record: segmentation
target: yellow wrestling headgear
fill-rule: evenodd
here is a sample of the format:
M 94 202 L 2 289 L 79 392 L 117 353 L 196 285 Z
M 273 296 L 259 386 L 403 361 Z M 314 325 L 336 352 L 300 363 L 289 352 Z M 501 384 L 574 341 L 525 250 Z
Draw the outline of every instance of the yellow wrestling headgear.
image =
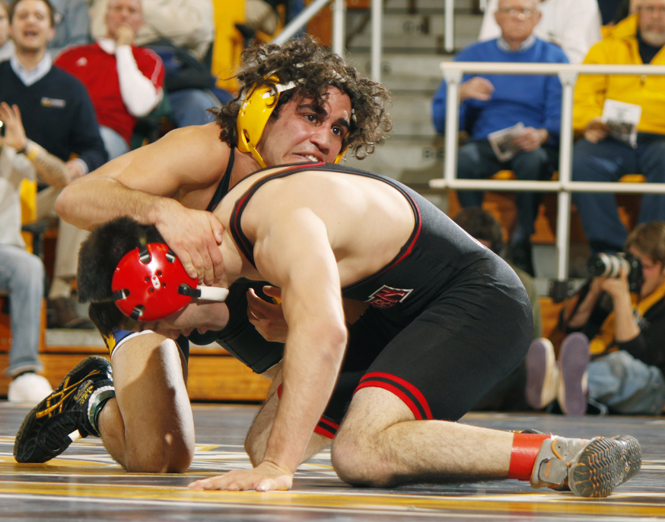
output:
M 272 114 L 278 103 L 281 92 L 296 88 L 296 83 L 292 81 L 286 84 L 281 84 L 276 76 L 272 75 L 268 79 L 269 84 L 252 87 L 241 104 L 237 118 L 238 142 L 238 149 L 242 152 L 250 152 L 263 169 L 267 167 L 256 147 L 262 138 L 264 130 Z M 333 163 L 338 163 L 344 155 L 348 147 L 344 147 L 336 157 Z
M 270 76 L 267 85 L 253 86 L 242 102 L 237 118 L 238 140 L 238 149 L 242 152 L 250 152 L 262 168 L 266 168 L 266 164 L 256 148 L 262 137 L 265 128 L 279 100 L 281 92 L 294 88 L 296 84 L 292 81 L 285 85 L 280 84 L 277 76 Z

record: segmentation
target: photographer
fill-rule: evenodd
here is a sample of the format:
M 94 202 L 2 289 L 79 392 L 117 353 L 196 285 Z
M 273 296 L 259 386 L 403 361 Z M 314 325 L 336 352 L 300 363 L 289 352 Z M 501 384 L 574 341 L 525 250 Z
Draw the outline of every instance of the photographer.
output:
M 564 413 L 581 415 L 586 412 L 587 402 L 598 407 L 600 411 L 624 414 L 661 414 L 665 405 L 665 296 L 665 222 L 654 221 L 638 225 L 628 237 L 625 247 L 626 258 L 632 255 L 636 261 L 624 264 L 616 277 L 594 277 L 564 306 L 559 327 L 566 336 L 561 346 L 558 367 L 538 369 L 536 364 L 529 365 L 529 358 L 546 360 L 536 354 L 527 354 L 527 367 L 538 379 L 542 373 L 542 396 L 555 394 Z M 546 390 L 545 381 L 557 383 L 556 390 Z

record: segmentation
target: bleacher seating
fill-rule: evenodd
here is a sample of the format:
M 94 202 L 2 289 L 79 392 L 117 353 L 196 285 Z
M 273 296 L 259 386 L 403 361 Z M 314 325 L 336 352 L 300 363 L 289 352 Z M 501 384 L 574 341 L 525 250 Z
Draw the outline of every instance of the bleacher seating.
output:
M 516 210 L 514 193 L 486 191 L 483 208 L 489 212 L 501 223 L 505 233 L 504 241 L 508 241 L 508 237 L 515 225 L 517 210 Z M 556 237 L 557 197 L 555 193 L 545 193 L 535 224 L 535 232 L 531 238 L 532 244 L 554 244 Z M 641 194 L 625 194 L 619 193 L 617 197 L 620 219 L 629 231 L 633 229 L 638 222 Z M 583 243 L 587 242 L 577 210 L 573 205 L 571 218 L 570 239 L 571 243 Z M 448 214 L 454 217 L 461 208 L 456 192 L 452 189 L 448 193 Z M 646 182 L 644 176 L 637 174 L 623 176 L 619 182 Z M 516 179 L 512 171 L 499 171 L 491 179 L 499 179 L 512 180 Z

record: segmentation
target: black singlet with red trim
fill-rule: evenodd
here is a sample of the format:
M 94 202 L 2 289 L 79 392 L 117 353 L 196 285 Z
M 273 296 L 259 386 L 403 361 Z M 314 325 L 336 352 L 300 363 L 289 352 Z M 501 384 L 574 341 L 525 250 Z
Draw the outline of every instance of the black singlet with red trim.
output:
M 304 171 L 327 171 L 362 176 L 386 183 L 400 192 L 412 208 L 415 220 L 414 228 L 409 238 L 394 258 L 379 271 L 342 289 L 342 295 L 346 298 L 367 302 L 375 308 L 386 310 L 395 309 L 400 315 L 420 312 L 423 304 L 429 302 L 457 278 L 465 267 L 491 255 L 489 251 L 454 224 L 450 218 L 419 194 L 395 180 L 366 171 L 339 165 L 318 163 L 314 164 L 290 166 L 285 170 L 261 179 L 249 188 L 237 202 L 231 215 L 230 230 L 241 252 L 253 264 L 253 246 L 241 229 L 242 214 L 252 196 L 265 184 L 272 180 L 294 175 Z
M 315 432 L 331 439 L 340 425 L 355 391 L 365 388 L 383 388 L 401 399 L 417 419 L 459 420 L 470 408 L 516 367 L 526 354 L 532 335 L 532 317 L 527 295 L 513 270 L 497 256 L 466 233 L 447 216 L 422 196 L 397 181 L 366 171 L 330 164 L 301 164 L 287 167 L 257 181 L 242 195 L 233 208 L 229 229 L 242 254 L 253 263 L 253 246 L 242 230 L 242 215 L 253 195 L 269 181 L 309 171 L 331 172 L 335 175 L 356 175 L 382 182 L 397 190 L 411 206 L 414 218 L 413 229 L 397 255 L 381 269 L 367 277 L 342 288 L 343 297 L 369 303 L 368 309 L 351 325 L 345 357 L 334 392 Z
M 206 209 L 209 212 L 213 212 L 219 203 L 228 192 L 229 190 L 231 175 L 234 164 L 235 156 L 235 148 L 231 147 L 230 157 L 224 175 L 218 184 L 217 188 Z

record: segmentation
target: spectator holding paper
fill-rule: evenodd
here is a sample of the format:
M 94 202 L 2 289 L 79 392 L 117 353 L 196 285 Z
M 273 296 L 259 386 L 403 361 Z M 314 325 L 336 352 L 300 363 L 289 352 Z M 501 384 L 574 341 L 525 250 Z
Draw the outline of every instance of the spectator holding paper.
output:
M 649 182 L 665 183 L 665 96 L 665 77 L 653 75 L 580 75 L 576 85 L 574 103 L 574 128 L 584 136 L 575 144 L 573 154 L 573 180 L 578 181 L 617 182 L 624 174 L 643 174 Z M 592 47 L 583 63 L 589 64 L 642 64 L 665 65 L 665 55 L 662 48 L 665 43 L 665 0 L 641 0 L 636 13 L 617 24 L 610 35 Z M 573 199 L 579 211 L 584 229 L 593 253 L 622 251 L 628 233 L 619 218 L 615 196 L 611 193 L 573 193 Z M 638 223 L 665 219 L 665 195 L 645 194 L 642 199 Z

